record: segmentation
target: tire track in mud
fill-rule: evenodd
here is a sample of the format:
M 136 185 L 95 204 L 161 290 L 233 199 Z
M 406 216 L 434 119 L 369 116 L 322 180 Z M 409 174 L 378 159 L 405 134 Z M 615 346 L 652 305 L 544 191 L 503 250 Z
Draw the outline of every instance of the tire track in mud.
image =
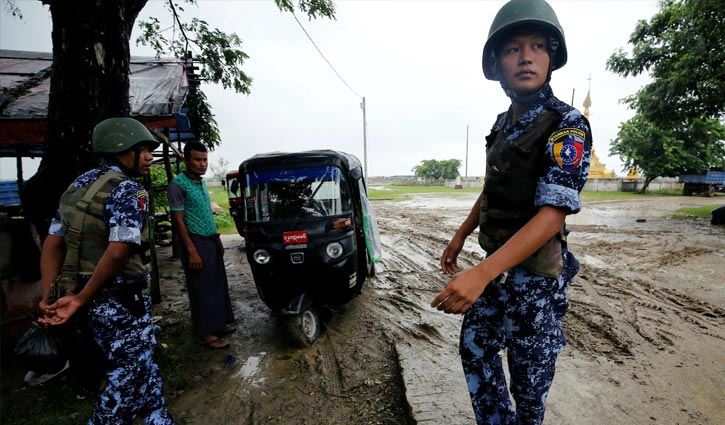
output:
M 661 351 L 673 346 L 690 332 L 723 340 L 721 329 L 725 321 L 725 309 L 675 290 L 661 287 L 657 278 L 669 268 L 699 260 L 703 256 L 712 255 L 722 249 L 722 244 L 707 244 L 712 236 L 712 231 L 690 232 L 690 225 L 676 224 L 669 227 L 669 237 L 658 231 L 645 232 L 619 229 L 615 232 L 595 226 L 574 226 L 579 232 L 586 231 L 584 235 L 576 233 L 577 241 L 572 249 L 584 263 L 570 293 L 571 307 L 565 319 L 565 331 L 572 346 L 586 354 L 593 356 L 604 354 L 622 357 L 645 356 L 654 351 Z M 680 231 L 689 234 L 696 233 L 705 237 L 704 241 L 693 244 L 682 244 Z M 606 231 L 608 242 L 591 236 L 601 230 Z
M 600 265 L 608 268 L 583 266 L 573 285 L 570 295 L 571 307 L 566 317 L 565 330 L 572 346 L 591 356 L 604 355 L 624 358 L 648 352 L 643 347 L 660 350 L 673 345 L 683 332 L 698 332 L 708 335 L 715 334 L 723 316 L 722 309 L 690 298 L 682 294 L 655 288 L 644 279 L 633 277 L 625 282 L 620 279 L 623 268 L 636 276 L 640 271 L 659 267 L 683 263 L 687 260 L 714 251 L 704 247 L 682 247 L 666 241 L 663 247 L 660 240 L 652 237 L 663 233 L 657 229 L 648 231 L 619 229 L 615 233 L 610 226 L 578 225 L 571 227 L 579 241 L 596 240 L 591 246 L 578 245 L 572 248 L 578 257 L 605 258 Z M 448 238 L 456 230 L 453 226 L 438 225 L 446 221 L 447 216 L 433 215 L 423 210 L 402 214 L 401 220 L 381 220 L 381 233 L 392 235 L 383 244 L 385 255 L 382 262 L 384 273 L 379 274 L 378 287 L 387 291 L 388 305 L 384 314 L 394 315 L 411 314 L 421 320 L 429 314 L 417 306 L 427 305 L 447 281 L 448 277 L 439 272 L 438 257 L 449 240 L 444 235 L 446 228 L 450 231 Z M 397 326 L 409 336 L 435 344 L 436 338 L 421 330 L 429 326 L 425 323 L 410 324 L 402 323 Z M 477 244 L 467 244 L 459 257 L 459 265 L 464 269 L 476 264 L 482 257 Z M 693 325 L 684 329 L 674 328 L 668 325 L 677 318 Z M 628 244 L 604 241 L 592 234 L 606 233 L 609 240 L 628 239 Z M 688 226 L 678 224 L 670 227 L 672 234 L 686 230 Z M 657 252 L 656 256 L 642 257 L 645 252 Z M 410 291 L 426 294 L 422 296 L 411 297 Z M 707 320 L 709 316 L 720 319 L 714 323 Z M 467 241 L 476 240 L 473 234 Z M 616 274 L 606 271 L 611 267 Z M 402 278 L 409 274 L 413 279 Z M 383 216 L 388 212 L 381 208 Z
M 380 210 L 378 222 L 383 237 L 384 253 L 383 261 L 385 269 L 397 272 L 440 271 L 439 263 L 441 254 L 458 228 L 454 225 L 446 224 L 451 218 L 460 216 L 462 212 L 449 210 L 439 211 L 435 210 L 431 211 L 418 209 L 398 215 L 399 206 L 382 204 L 375 207 Z M 465 269 L 481 261 L 481 251 L 473 235 L 467 241 L 458 259 L 458 265 Z
M 717 261 L 725 250 L 725 233 L 699 222 L 670 220 L 662 217 L 678 207 L 670 200 L 647 200 L 595 206 L 590 217 L 571 225 L 570 246 L 583 265 L 569 292 L 570 307 L 563 327 L 571 348 L 563 354 L 562 379 L 577 388 L 561 387 L 562 396 L 556 396 L 555 423 L 607 423 L 612 419 L 611 404 L 591 402 L 588 394 L 600 391 L 622 411 L 614 415 L 620 423 L 658 421 L 666 423 L 693 423 L 718 423 L 717 397 L 712 392 L 688 390 L 693 382 L 704 382 L 718 389 L 718 347 L 722 347 L 724 314 L 717 299 L 724 269 Z M 385 328 L 396 340 L 406 387 L 422 390 L 408 396 L 415 418 L 437 424 L 433 411 L 444 411 L 446 407 L 434 404 L 431 394 L 460 394 L 460 403 L 446 408 L 471 415 L 457 351 L 460 318 L 438 314 L 426 306 L 449 278 L 439 272 L 439 255 L 469 210 L 400 209 L 375 206 L 381 212 L 385 254 L 374 284 L 379 302 L 375 307 L 376 314 L 396 318 Z M 459 266 L 466 268 L 478 263 L 483 256 L 473 233 L 459 256 Z M 689 288 L 677 285 L 678 273 L 698 275 L 699 288 L 691 295 Z M 708 284 L 714 286 L 712 298 L 702 299 Z M 687 388 L 673 389 L 670 382 L 682 382 Z M 582 422 L 581 406 L 591 409 Z M 714 407 L 704 412 L 702 402 Z M 710 271 L 701 277 L 703 264 Z M 599 220 L 600 206 L 604 212 L 604 220 Z M 428 382 L 433 375 L 439 382 Z
M 446 216 L 437 211 L 431 212 L 418 210 L 401 214 L 400 219 L 387 219 L 382 217 L 395 217 L 395 208 L 388 209 L 386 204 L 376 205 L 380 230 L 383 235 L 383 258 L 376 266 L 378 271 L 371 284 L 375 290 L 376 302 L 370 308 L 374 316 L 389 319 L 384 321 L 384 329 L 395 345 L 406 391 L 406 395 L 413 418 L 417 423 L 444 424 L 466 424 L 475 423 L 458 354 L 458 335 L 462 317 L 443 314 L 429 307 L 430 303 L 451 278 L 440 271 L 439 258 L 455 229 L 444 224 Z M 465 268 L 477 263 L 475 247 L 467 244 L 459 256 L 458 264 Z

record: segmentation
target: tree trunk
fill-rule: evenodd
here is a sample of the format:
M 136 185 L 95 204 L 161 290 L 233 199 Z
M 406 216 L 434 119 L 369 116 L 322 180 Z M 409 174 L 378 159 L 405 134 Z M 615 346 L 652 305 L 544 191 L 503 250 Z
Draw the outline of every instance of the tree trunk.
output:
M 657 177 L 646 177 L 645 180 L 644 184 L 639 192 L 641 194 L 645 194 L 647 189 L 648 189 L 649 184 Z
M 42 238 L 47 234 L 48 223 L 57 209 L 59 197 L 76 176 L 96 165 L 91 150 L 91 137 L 94 126 L 104 118 L 129 115 L 129 87 L 130 37 L 136 17 L 148 0 L 120 0 L 108 1 L 86 0 L 62 1 L 43 0 L 50 8 L 52 20 L 53 61 L 47 119 L 46 152 L 35 175 L 29 181 L 23 196 L 26 217 L 32 221 Z

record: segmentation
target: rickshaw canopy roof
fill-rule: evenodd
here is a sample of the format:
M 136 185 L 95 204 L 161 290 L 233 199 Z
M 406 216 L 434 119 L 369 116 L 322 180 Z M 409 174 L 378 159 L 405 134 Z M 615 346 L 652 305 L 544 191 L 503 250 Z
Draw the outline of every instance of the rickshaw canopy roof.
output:
M 338 151 L 330 150 L 313 150 L 293 153 L 283 152 L 273 152 L 255 155 L 241 163 L 238 173 L 242 174 L 253 171 L 293 168 L 299 168 L 330 165 L 339 167 L 344 173 L 349 174 L 352 169 L 362 169 L 362 165 L 358 159 L 354 155 Z

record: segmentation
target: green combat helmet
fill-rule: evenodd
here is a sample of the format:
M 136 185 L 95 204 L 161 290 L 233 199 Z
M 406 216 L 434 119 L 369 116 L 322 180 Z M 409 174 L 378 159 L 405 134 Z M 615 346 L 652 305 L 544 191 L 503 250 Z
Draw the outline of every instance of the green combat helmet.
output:
M 564 66 L 567 60 L 567 50 L 563 30 L 552 7 L 545 0 L 511 0 L 502 7 L 496 15 L 490 28 L 489 34 L 483 50 L 482 66 L 485 77 L 490 80 L 499 80 L 495 67 L 495 50 L 501 42 L 502 37 L 511 30 L 523 26 L 530 26 L 542 28 L 550 37 L 549 48 L 551 55 L 551 72 Z
M 133 118 L 123 117 L 109 118 L 102 121 L 95 126 L 92 137 L 93 148 L 93 152 L 97 154 L 108 153 L 112 154 L 122 152 L 132 148 L 137 144 L 144 142 L 148 144 L 151 150 L 156 149 L 160 144 L 147 128 L 141 123 Z

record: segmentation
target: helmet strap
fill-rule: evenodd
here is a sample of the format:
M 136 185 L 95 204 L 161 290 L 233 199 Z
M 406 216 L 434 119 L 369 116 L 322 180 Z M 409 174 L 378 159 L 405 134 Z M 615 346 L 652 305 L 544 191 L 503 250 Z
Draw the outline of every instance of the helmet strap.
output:
M 554 64 L 555 62 L 557 49 L 558 49 L 560 44 L 558 39 L 554 37 L 549 37 L 549 53 L 550 59 L 549 68 L 545 84 L 548 84 L 550 82 L 554 68 Z
M 135 148 L 133 149 L 134 153 L 134 163 L 133 167 L 134 171 L 138 171 L 139 170 L 140 160 L 140 152 L 136 149 Z
M 529 104 L 533 102 L 537 97 L 539 92 L 548 82 L 543 85 L 537 91 L 527 95 L 522 95 L 517 93 L 506 86 L 502 79 L 500 83 L 506 95 L 513 101 L 524 104 Z
M 124 173 L 131 176 L 135 176 L 141 174 L 139 173 L 140 157 L 140 153 L 138 149 L 132 148 L 134 155 L 134 159 L 132 168 L 129 168 L 123 165 L 121 162 L 114 158 L 112 162 L 108 165 L 115 165 L 119 167 Z

